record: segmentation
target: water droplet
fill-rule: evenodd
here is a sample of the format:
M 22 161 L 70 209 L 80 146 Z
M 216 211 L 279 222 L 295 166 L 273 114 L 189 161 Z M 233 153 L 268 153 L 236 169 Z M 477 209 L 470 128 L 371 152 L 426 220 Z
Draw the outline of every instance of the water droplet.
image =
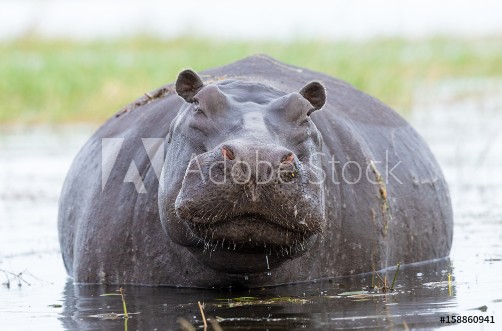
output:
M 269 262 L 268 257 L 266 254 L 266 258 L 267 270 L 270 270 Z
M 248 278 L 248 275 L 245 275 L 244 278 L 244 280 L 248 280 L 249 276 Z

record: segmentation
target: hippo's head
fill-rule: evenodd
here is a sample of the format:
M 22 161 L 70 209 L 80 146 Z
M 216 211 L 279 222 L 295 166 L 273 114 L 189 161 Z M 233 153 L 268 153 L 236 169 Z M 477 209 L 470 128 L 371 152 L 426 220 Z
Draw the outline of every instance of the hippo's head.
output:
M 326 99 L 324 86 L 317 82 L 309 83 L 298 92 L 286 93 L 264 84 L 230 80 L 204 85 L 198 74 L 186 69 L 179 76 L 176 83 L 176 92 L 186 101 L 171 124 L 165 160 L 159 187 L 159 203 L 162 225 L 173 241 L 185 247 L 210 268 L 227 273 L 249 273 L 265 271 L 307 252 L 324 229 L 325 221 L 324 192 L 319 154 L 322 145 L 321 136 L 310 117 L 312 113 L 323 106 Z

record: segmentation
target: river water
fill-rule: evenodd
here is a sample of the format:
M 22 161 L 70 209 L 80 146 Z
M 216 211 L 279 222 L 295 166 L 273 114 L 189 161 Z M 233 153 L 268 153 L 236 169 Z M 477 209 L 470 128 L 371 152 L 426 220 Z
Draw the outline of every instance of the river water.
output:
M 455 216 L 454 245 L 449 259 L 401 267 L 396 281 L 395 290 L 387 293 L 366 293 L 372 281 L 372 274 L 270 288 L 247 290 L 208 290 L 125 286 L 125 292 L 128 312 L 135 313 L 128 320 L 114 314 L 124 313 L 120 296 L 99 296 L 105 293 L 117 293 L 117 286 L 92 286 L 74 285 L 67 279 L 59 251 L 56 226 L 58 197 L 65 174 L 75 154 L 96 127 L 89 126 L 39 127 L 32 128 L 0 127 L 0 330 L 66 330 L 75 329 L 98 330 L 149 330 L 204 329 L 198 302 L 204 303 L 205 316 L 210 320 L 208 329 L 239 330 L 297 330 L 346 328 L 432 329 L 447 326 L 461 329 L 478 330 L 500 329 L 502 324 L 502 135 L 502 81 L 469 80 L 448 82 L 417 89 L 414 106 L 408 118 L 429 143 L 441 164 L 450 187 Z M 454 315 L 483 317 L 483 323 L 441 323 L 441 317 Z M 389 270 L 378 275 L 392 280 L 395 270 Z

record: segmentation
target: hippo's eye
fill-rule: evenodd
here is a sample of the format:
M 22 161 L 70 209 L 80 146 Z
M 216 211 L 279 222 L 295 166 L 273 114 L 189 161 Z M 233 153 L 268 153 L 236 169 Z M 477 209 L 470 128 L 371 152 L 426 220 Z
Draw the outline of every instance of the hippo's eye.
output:
M 197 99 L 194 99 L 193 102 L 194 108 L 194 112 L 202 112 L 202 108 L 201 110 L 199 102 Z

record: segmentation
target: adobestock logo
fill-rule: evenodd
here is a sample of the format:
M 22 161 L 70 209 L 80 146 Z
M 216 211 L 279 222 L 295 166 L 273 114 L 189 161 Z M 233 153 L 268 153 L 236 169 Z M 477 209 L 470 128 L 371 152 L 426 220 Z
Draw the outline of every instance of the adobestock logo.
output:
M 363 164 L 351 160 L 343 162 L 335 159 L 335 156 L 319 152 L 312 154 L 307 164 L 293 162 L 280 164 L 275 166 L 270 162 L 261 158 L 257 149 L 254 159 L 247 161 L 239 160 L 235 161 L 221 160 L 208 161 L 199 157 L 202 155 L 192 154 L 189 169 L 183 169 L 187 175 L 198 175 L 204 185 L 208 182 L 217 185 L 227 185 L 231 184 L 244 185 L 251 182 L 255 185 L 289 184 L 297 180 L 316 185 L 328 184 L 341 185 L 355 185 L 363 181 L 376 185 L 387 184 L 392 180 L 399 184 L 403 183 L 394 172 L 403 164 L 400 160 L 391 164 L 388 151 L 385 151 L 385 160 L 366 160 Z M 103 138 L 101 145 L 102 191 L 104 191 L 124 143 L 125 138 Z M 142 144 L 147 157 L 158 181 L 160 179 L 165 157 L 165 140 L 161 138 L 142 138 Z M 131 158 L 128 169 L 121 183 L 132 183 L 139 194 L 148 193 L 135 161 Z
M 122 148 L 125 138 L 103 138 L 101 142 L 101 155 L 102 191 L 104 191 L 109 178 L 112 172 L 119 154 Z M 160 178 L 165 156 L 164 149 L 164 138 L 142 138 L 142 144 L 157 178 L 158 181 Z M 128 169 L 123 179 L 122 183 L 133 183 L 137 192 L 142 194 L 147 193 L 147 191 L 136 164 L 131 158 Z

